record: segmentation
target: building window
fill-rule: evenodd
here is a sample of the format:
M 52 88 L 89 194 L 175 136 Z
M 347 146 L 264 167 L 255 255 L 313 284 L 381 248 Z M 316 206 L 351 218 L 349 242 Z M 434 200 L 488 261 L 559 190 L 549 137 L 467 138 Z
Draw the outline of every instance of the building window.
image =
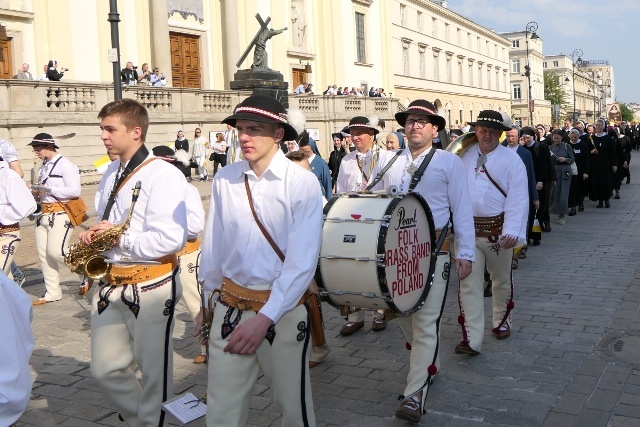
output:
M 437 38 L 438 34 L 437 27 L 437 20 L 434 16 L 434 18 L 432 18 L 432 37 Z
M 435 81 L 439 81 L 440 80 L 439 73 L 439 56 L 434 56 L 433 76 L 433 78 Z
M 452 72 L 451 61 L 451 57 L 447 57 L 446 62 L 447 83 L 452 83 Z
M 449 31 L 450 27 L 448 23 L 445 23 L 445 32 L 444 37 L 447 42 L 449 41 Z
M 548 65 L 547 61 L 544 61 L 543 64 L 543 68 L 547 68 L 548 66 Z
M 406 26 L 406 7 L 404 4 L 400 4 L 400 25 L 404 27 Z
M 513 98 L 511 99 L 515 99 L 518 100 L 522 98 L 521 85 L 519 84 L 513 84 L 512 89 L 513 87 L 512 94 Z
M 515 48 L 519 48 L 519 39 L 517 40 L 513 40 L 512 43 L 512 47 Z
M 402 50 L 402 54 L 403 74 L 406 76 L 410 75 L 409 74 L 409 50 L 407 46 L 403 46 Z
M 513 59 L 512 61 L 511 72 L 514 73 L 520 73 L 520 59 Z
M 461 29 L 458 28 L 457 31 L 457 46 L 461 46 L 462 45 L 461 38 L 462 37 L 461 33 L 462 33 Z
M 366 63 L 366 56 L 365 33 L 365 15 L 361 13 L 356 12 L 355 15 L 356 35 L 357 51 L 357 61 L 361 63 Z
M 459 62 L 458 65 L 458 84 L 461 85 L 463 84 L 463 69 L 462 62 Z
M 419 77 L 421 78 L 425 78 L 425 55 L 424 51 L 420 51 L 419 54 Z
M 422 33 L 423 31 L 423 16 L 422 12 L 417 12 L 417 28 L 418 32 Z
M 488 57 L 490 54 L 490 42 L 487 40 L 485 44 L 485 53 Z
M 559 65 L 559 61 L 553 61 L 553 67 L 558 67 Z
M 469 65 L 468 76 L 469 74 L 469 86 L 473 87 L 474 86 L 473 75 L 473 65 L 471 62 Z
M 478 35 L 477 39 L 477 43 L 476 47 L 477 49 L 477 53 L 480 54 L 481 52 L 480 53 L 481 45 L 481 39 Z
M 499 71 L 500 70 L 496 69 L 496 74 L 495 72 L 496 78 L 495 77 L 496 85 L 496 90 L 499 91 L 500 91 L 500 86 Z
M 482 67 L 483 66 L 479 65 L 478 70 L 478 88 L 482 88 L 483 87 L 482 72 Z
M 468 48 L 470 51 L 472 48 L 472 37 L 470 32 L 467 32 L 467 36 Z
M 488 89 L 492 89 L 491 84 L 492 84 L 491 79 L 491 69 L 488 69 L 487 72 L 487 87 Z

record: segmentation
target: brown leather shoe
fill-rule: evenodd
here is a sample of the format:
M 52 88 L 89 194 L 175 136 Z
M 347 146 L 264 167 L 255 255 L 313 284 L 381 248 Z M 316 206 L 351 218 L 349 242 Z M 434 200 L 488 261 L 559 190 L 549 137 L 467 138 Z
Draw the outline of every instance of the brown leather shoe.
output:
M 322 362 L 316 361 L 309 361 L 309 368 L 313 368 L 319 365 Z
M 495 339 L 502 340 L 508 338 L 510 335 L 510 329 L 505 329 L 507 330 L 498 330 L 497 332 L 493 332 L 493 335 L 497 338 Z
M 421 418 L 421 413 L 420 402 L 411 398 L 405 398 L 399 404 L 395 413 L 396 418 L 403 420 L 408 421 L 415 423 L 419 422 Z
M 207 357 L 208 356 L 201 354 L 194 358 L 193 363 L 196 364 L 200 364 L 207 363 Z
M 464 343 L 461 343 L 456 346 L 455 351 L 456 354 L 460 354 L 472 356 L 476 356 L 480 354 L 479 352 L 472 349 L 469 345 Z
M 42 305 L 43 305 L 49 302 L 47 300 L 43 298 L 39 298 L 39 299 L 33 301 L 33 306 Z
M 93 280 L 85 280 L 87 281 L 83 281 L 79 288 L 78 293 L 80 296 L 87 294 L 91 288 L 93 284 Z
M 380 318 L 374 317 L 373 319 L 372 326 L 372 330 L 377 332 L 382 331 L 386 328 L 387 323 L 385 319 L 384 318 Z
M 360 329 L 364 328 L 364 321 L 360 321 L 362 322 L 348 322 L 342 327 L 340 331 L 340 335 L 345 336 L 349 336 L 351 335 Z

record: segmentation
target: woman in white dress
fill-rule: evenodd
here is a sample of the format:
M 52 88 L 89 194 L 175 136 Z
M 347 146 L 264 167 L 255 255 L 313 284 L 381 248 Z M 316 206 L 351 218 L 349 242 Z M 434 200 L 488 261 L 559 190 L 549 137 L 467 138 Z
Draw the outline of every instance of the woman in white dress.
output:
M 205 136 L 203 136 L 200 128 L 196 128 L 194 137 L 193 146 L 193 157 L 198 166 L 198 173 L 200 177 L 200 181 L 208 181 L 208 175 L 207 171 L 205 167 L 205 162 L 207 154 L 207 150 L 208 142 Z

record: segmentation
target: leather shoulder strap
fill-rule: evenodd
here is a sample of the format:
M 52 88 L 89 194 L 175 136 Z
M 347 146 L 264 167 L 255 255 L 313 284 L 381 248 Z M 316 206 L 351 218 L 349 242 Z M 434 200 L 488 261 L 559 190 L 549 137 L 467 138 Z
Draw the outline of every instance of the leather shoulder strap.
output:
M 125 183 L 136 173 L 146 165 L 155 160 L 160 160 L 153 156 L 152 158 L 148 159 L 131 171 L 120 183 L 110 196 L 109 201 L 108 199 L 107 205 L 103 214 L 102 220 L 106 220 L 109 216 L 117 195 Z
M 283 252 L 279 248 L 274 241 L 259 219 L 256 213 L 254 206 L 248 181 L 248 177 L 245 173 L 245 180 L 244 178 L 245 187 L 250 207 L 253 217 L 262 233 L 272 248 L 276 253 L 282 262 L 286 261 L 285 260 L 285 256 Z
M 483 167 L 485 174 L 490 181 L 500 192 L 506 199 L 507 195 L 507 194 L 492 177 L 489 173 L 486 167 L 486 165 L 481 166 Z

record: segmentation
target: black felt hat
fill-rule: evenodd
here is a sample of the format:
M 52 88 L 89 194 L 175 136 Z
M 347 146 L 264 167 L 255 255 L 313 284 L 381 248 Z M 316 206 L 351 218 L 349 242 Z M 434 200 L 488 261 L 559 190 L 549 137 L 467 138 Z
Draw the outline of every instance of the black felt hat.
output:
M 337 133 L 332 133 L 332 140 L 338 139 L 342 141 L 344 138 L 344 136 L 339 132 L 335 132 Z
M 470 125 L 498 129 L 507 131 L 511 129 L 505 122 L 504 118 L 500 112 L 493 110 L 484 110 L 479 113 L 477 120 L 474 122 L 469 122 Z
M 286 110 L 280 102 L 273 98 L 263 95 L 252 95 L 240 103 L 235 109 L 234 114 L 224 119 L 222 123 L 235 127 L 237 120 L 247 120 L 265 123 L 282 125 L 286 131 L 282 141 L 297 140 L 298 132 L 288 123 Z
M 437 114 L 437 108 L 431 103 L 423 99 L 418 99 L 411 102 L 406 110 L 395 114 L 396 121 L 404 128 L 408 116 L 411 114 L 423 115 L 429 118 L 430 123 L 437 125 L 439 130 L 443 130 L 446 125 L 446 120 L 441 116 Z
M 53 146 L 56 149 L 60 148 L 56 144 L 55 140 L 50 134 L 46 133 L 38 133 L 32 140 L 28 145 L 33 146 L 42 146 L 49 147 Z
M 527 135 L 535 138 L 536 135 L 534 129 L 531 127 L 528 126 L 521 129 L 521 136 Z
M 453 135 L 462 136 L 463 132 L 461 129 L 452 129 L 449 131 L 450 135 Z
M 369 129 L 374 131 L 374 135 L 378 135 L 379 131 L 376 127 L 378 123 L 376 119 L 374 124 L 370 118 L 362 116 L 356 116 L 351 119 L 348 126 L 347 126 L 349 130 L 356 128 L 364 128 Z

